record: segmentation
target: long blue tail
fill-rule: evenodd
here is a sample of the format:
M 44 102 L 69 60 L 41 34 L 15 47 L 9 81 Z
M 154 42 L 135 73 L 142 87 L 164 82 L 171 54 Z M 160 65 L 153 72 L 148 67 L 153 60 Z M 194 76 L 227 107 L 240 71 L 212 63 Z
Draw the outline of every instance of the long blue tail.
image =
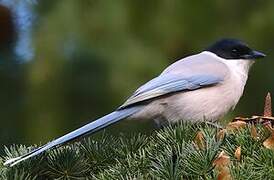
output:
M 104 128 L 121 120 L 124 119 L 137 112 L 141 109 L 140 105 L 139 107 L 134 107 L 118 110 L 111 113 L 88 124 L 69 133 L 50 142 L 26 154 L 18 157 L 7 160 L 4 164 L 5 165 L 13 166 L 19 163 L 20 162 L 35 156 L 45 151 L 50 149 L 61 145 L 71 141 L 88 134 L 91 134 Z

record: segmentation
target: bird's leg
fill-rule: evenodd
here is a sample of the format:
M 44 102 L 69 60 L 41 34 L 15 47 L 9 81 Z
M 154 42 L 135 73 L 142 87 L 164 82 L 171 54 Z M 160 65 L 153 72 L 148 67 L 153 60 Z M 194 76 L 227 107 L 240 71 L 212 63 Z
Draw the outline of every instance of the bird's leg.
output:
M 168 120 L 167 122 L 163 117 L 159 116 L 159 117 L 154 118 L 154 122 L 156 123 L 154 123 L 156 128 L 158 129 L 162 129 L 168 124 Z
M 212 122 L 204 121 L 205 124 L 213 127 L 217 129 L 223 129 L 223 125 L 222 127 L 220 124 Z
M 215 128 L 218 129 L 222 129 L 224 128 L 220 125 L 214 122 L 207 121 L 205 116 L 202 118 L 204 119 L 203 123 L 205 123 L 205 124 Z

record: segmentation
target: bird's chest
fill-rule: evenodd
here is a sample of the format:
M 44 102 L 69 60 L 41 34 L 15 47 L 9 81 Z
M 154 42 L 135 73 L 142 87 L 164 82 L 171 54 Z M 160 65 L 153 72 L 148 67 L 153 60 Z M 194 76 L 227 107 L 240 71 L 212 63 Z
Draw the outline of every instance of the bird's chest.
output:
M 166 101 L 168 104 L 165 108 L 165 115 L 167 120 L 172 121 L 182 120 L 201 121 L 206 120 L 211 121 L 215 121 L 224 116 L 227 112 L 235 107 L 239 100 L 242 95 L 246 81 L 247 77 L 243 75 L 236 74 L 232 73 L 231 76 L 226 79 L 221 83 L 215 86 L 200 89 L 192 91 L 182 92 L 169 97 Z

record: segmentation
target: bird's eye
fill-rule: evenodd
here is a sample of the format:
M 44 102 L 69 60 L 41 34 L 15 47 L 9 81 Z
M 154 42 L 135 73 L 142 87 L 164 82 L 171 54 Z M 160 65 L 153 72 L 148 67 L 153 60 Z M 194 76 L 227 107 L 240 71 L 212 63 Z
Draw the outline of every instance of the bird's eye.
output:
M 234 53 L 237 53 L 238 51 L 238 50 L 234 48 L 235 49 L 232 49 L 233 54 Z

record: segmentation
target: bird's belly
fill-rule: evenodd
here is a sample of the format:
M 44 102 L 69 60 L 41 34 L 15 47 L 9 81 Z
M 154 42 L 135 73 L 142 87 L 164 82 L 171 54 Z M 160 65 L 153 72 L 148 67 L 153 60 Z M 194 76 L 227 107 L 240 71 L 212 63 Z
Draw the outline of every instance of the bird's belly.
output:
M 165 116 L 168 121 L 172 122 L 180 120 L 191 121 L 216 121 L 222 117 L 231 109 L 236 105 L 240 97 L 241 96 L 234 96 L 233 98 L 233 93 L 225 90 L 221 93 L 219 88 L 218 90 L 214 87 L 209 88 L 201 89 L 195 91 L 191 91 L 183 93 L 179 93 L 176 95 L 170 97 L 168 101 L 171 102 L 167 108 L 164 112 Z
M 190 121 L 194 122 L 199 121 L 215 121 L 219 119 L 225 115 L 229 110 L 235 107 L 241 96 L 243 91 L 243 88 L 235 86 L 233 87 L 228 87 L 221 85 L 218 86 L 210 87 L 191 91 L 181 92 L 171 95 L 167 97 L 160 98 L 151 102 L 141 111 L 134 116 L 135 118 L 148 119 L 162 119 L 166 120 L 170 122 L 185 121 Z

